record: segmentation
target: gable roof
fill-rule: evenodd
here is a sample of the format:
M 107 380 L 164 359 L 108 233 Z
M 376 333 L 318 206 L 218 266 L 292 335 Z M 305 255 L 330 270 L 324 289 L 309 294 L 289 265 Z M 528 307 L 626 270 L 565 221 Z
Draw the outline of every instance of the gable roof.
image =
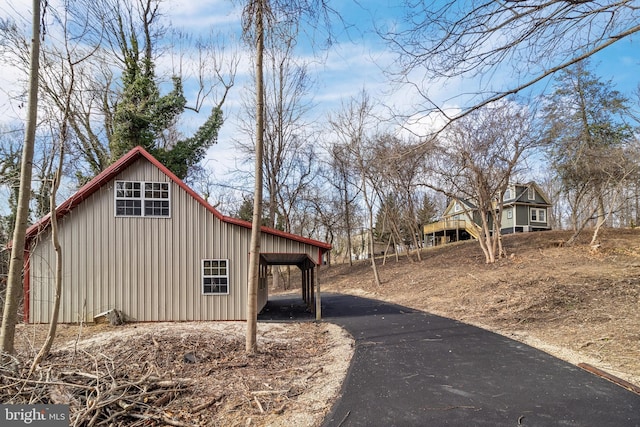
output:
M 63 217 L 94 193 L 139 159 L 143 158 L 147 160 L 169 177 L 172 181 L 185 191 L 220 221 L 249 229 L 253 228 L 251 222 L 223 215 L 207 202 L 166 167 L 140 146 L 134 148 L 83 186 L 73 195 L 57 207 L 55 216 L 59 219 Z M 331 245 L 327 243 L 263 226 L 261 232 L 315 246 L 325 252 L 331 249 Z M 51 217 L 50 212 L 27 229 L 25 247 L 28 247 L 33 239 L 50 225 Z
M 549 198 L 539 186 L 533 181 L 526 183 L 515 183 L 511 185 L 515 188 L 523 188 L 524 190 L 520 192 L 516 192 L 511 198 L 505 201 L 505 205 L 511 205 L 520 202 L 524 200 L 526 195 L 529 188 L 533 188 L 536 193 L 543 199 L 544 203 L 537 203 L 540 205 L 546 205 L 551 206 L 552 204 Z M 527 200 L 525 201 L 529 204 L 531 201 Z
M 452 216 L 462 214 L 466 211 L 471 212 L 475 211 L 477 208 L 470 200 L 466 199 L 459 199 L 454 197 L 451 200 L 442 215 L 442 217 Z M 462 208 L 461 210 L 457 211 L 454 209 L 456 205 L 460 205 Z

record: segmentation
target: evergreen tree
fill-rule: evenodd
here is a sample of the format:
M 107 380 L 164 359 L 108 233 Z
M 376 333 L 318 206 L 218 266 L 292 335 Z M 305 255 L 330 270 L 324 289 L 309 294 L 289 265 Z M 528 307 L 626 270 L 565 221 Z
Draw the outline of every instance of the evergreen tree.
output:
M 556 89 L 549 98 L 545 113 L 545 137 L 548 144 L 548 154 L 552 167 L 560 177 L 565 194 L 571 199 L 573 224 L 576 236 L 591 218 L 597 217 L 596 229 L 602 225 L 613 206 L 607 207 L 607 196 L 613 189 L 630 176 L 631 171 L 635 169 L 627 152 L 633 140 L 633 129 L 624 121 L 628 115 L 628 100 L 619 92 L 613 89 L 610 82 L 602 82 L 590 71 L 588 61 L 584 61 L 562 71 L 558 80 Z M 579 208 L 583 211 L 582 215 L 578 214 Z
M 184 95 L 182 79 L 177 76 L 172 77 L 172 91 L 161 96 L 160 83 L 156 77 L 153 53 L 157 37 L 161 37 L 152 30 L 158 19 L 158 8 L 155 0 L 146 0 L 145 7 L 140 7 L 137 14 L 131 9 L 123 16 L 119 14 L 113 28 L 123 68 L 121 77 L 122 89 L 114 109 L 109 142 L 111 163 L 136 146 L 142 146 L 180 178 L 184 179 L 191 168 L 203 159 L 208 148 L 217 142 L 218 133 L 223 123 L 222 102 L 213 108 L 209 117 L 193 136 L 181 140 L 174 136 L 177 132 L 171 132 L 185 110 L 187 101 Z M 140 27 L 135 26 L 133 15 L 140 19 Z M 114 13 L 122 9 L 115 8 Z

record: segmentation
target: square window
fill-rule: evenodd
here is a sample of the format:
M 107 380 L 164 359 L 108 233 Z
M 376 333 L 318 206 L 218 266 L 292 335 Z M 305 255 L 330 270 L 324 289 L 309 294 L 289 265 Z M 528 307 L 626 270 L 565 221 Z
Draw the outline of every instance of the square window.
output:
M 228 260 L 224 259 L 214 259 L 210 260 L 202 260 L 202 293 L 206 295 L 225 295 L 229 294 Z
M 546 209 L 540 209 L 532 208 L 530 217 L 532 222 L 540 222 L 545 223 L 546 221 Z

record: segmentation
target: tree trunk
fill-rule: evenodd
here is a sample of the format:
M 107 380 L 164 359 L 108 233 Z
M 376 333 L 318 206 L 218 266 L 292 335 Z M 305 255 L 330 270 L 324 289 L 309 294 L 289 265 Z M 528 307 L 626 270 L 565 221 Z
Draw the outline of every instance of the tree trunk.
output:
M 59 241 L 58 226 L 56 211 L 56 196 L 62 174 L 64 151 L 64 141 L 66 138 L 66 118 L 63 122 L 63 127 L 59 161 L 57 169 L 52 185 L 50 196 L 51 234 L 51 240 L 55 253 L 55 296 L 48 334 L 44 344 L 38 354 L 34 359 L 30 369 L 30 374 L 32 374 L 40 363 L 49 353 L 55 337 L 58 323 L 62 287 L 63 265 L 62 248 Z
M 55 338 L 58 322 L 62 289 L 63 267 L 63 263 L 62 248 L 59 241 L 58 225 L 56 213 L 56 197 L 62 177 L 65 151 L 65 145 L 67 141 L 71 99 L 74 89 L 75 78 L 74 67 L 71 61 L 69 61 L 70 71 L 68 79 L 69 83 L 65 96 L 64 109 L 60 132 L 60 145 L 58 162 L 50 190 L 49 201 L 51 224 L 51 240 L 55 253 L 55 291 L 54 304 L 50 322 L 50 326 L 46 340 L 38 354 L 34 359 L 30 369 L 30 374 L 33 373 L 42 360 L 47 357 L 49 353 Z M 56 156 L 52 155 L 52 159 Z
M 369 221 L 368 234 L 368 238 L 370 245 L 371 264 L 374 276 L 374 280 L 375 284 L 379 286 L 381 283 L 379 276 L 375 259 L 374 241 L 373 226 L 374 228 L 373 210 L 367 194 L 365 179 L 363 172 L 363 193 L 366 206 L 368 211 Z
M 33 14 L 29 85 L 28 113 L 21 165 L 19 196 L 13 238 L 10 263 L 4 309 L 0 331 L 0 352 L 14 353 L 15 329 L 17 321 L 20 295 L 22 291 L 22 275 L 24 262 L 25 240 L 27 225 L 29 217 L 29 204 L 31 192 L 32 168 L 37 120 L 38 82 L 40 42 L 40 0 L 32 0 Z
M 347 248 L 348 262 L 351 267 L 353 265 L 352 254 L 352 250 L 353 250 L 351 241 L 352 237 L 351 232 L 351 222 L 349 205 L 347 185 L 346 178 L 345 181 L 344 201 L 345 205 L 345 220 L 347 236 Z
M 256 63 L 256 127 L 255 158 L 255 181 L 249 267 L 248 279 L 247 310 L 246 352 L 253 355 L 257 350 L 257 295 L 259 278 L 260 246 L 261 232 L 260 234 L 263 188 L 263 174 L 264 116 L 264 89 L 263 66 L 264 42 L 264 5 L 263 0 L 258 0 L 255 11 Z

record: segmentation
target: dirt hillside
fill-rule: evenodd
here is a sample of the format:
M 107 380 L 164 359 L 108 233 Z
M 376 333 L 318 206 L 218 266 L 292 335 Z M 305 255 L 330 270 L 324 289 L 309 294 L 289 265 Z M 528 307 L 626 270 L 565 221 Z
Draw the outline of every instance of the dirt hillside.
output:
M 486 264 L 478 243 L 472 240 L 424 250 L 420 261 L 402 256 L 398 261 L 393 257 L 377 261 L 382 284 L 374 285 L 370 261 L 360 261 L 352 267 L 345 265 L 330 266 L 322 271 L 322 290 L 365 295 L 452 318 L 486 328 L 527 343 L 574 363 L 588 363 L 640 386 L 640 229 L 607 229 L 602 232 L 597 251 L 588 246 L 590 235 L 586 232 L 575 246 L 561 245 L 571 234 L 555 231 L 504 236 L 504 243 L 508 256 L 493 265 Z

